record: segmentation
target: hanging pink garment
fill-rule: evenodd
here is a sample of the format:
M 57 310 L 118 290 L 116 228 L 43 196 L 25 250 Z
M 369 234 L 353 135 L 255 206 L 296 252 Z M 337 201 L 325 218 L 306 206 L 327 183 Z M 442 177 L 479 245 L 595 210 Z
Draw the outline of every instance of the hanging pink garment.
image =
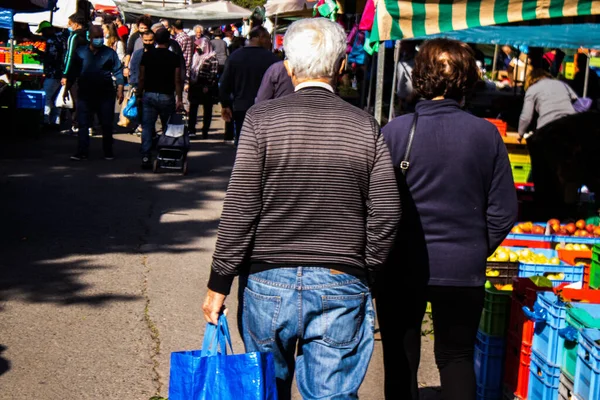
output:
M 375 16 L 375 7 L 374 0 L 367 0 L 361 19 L 359 26 L 359 30 L 363 30 L 370 31 L 372 28 Z

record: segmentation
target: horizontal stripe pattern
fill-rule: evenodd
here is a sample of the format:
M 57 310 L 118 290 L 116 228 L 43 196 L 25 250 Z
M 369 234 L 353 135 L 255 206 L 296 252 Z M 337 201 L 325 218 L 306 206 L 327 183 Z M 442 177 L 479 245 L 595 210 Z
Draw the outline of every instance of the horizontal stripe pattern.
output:
M 306 88 L 292 95 L 256 105 L 248 111 L 242 132 L 220 222 L 216 247 L 213 257 L 211 280 L 236 276 L 248 256 L 254 263 L 309 265 L 340 265 L 362 269 L 374 269 L 383 263 L 391 247 L 400 215 L 400 202 L 394 173 L 389 154 L 378 126 L 371 115 L 354 107 L 329 91 L 319 88 Z
M 377 0 L 377 17 L 379 31 L 373 36 L 379 40 L 398 40 L 450 31 L 476 27 L 535 20 L 540 19 L 596 15 L 600 13 L 600 0 Z

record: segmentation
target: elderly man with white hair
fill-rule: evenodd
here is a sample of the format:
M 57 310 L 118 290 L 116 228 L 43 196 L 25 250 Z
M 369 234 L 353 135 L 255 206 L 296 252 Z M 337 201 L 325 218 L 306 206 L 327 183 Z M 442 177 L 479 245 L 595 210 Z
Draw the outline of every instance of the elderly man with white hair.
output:
M 346 35 L 339 25 L 323 18 L 297 20 L 288 28 L 284 41 L 287 58 L 285 64 L 295 86 L 295 93 L 254 105 L 247 112 L 224 204 L 206 297 L 203 306 L 205 320 L 216 325 L 235 277 L 240 274 L 240 329 L 247 352 L 271 352 L 275 360 L 279 399 L 290 399 L 294 372 L 299 392 L 303 399 L 356 399 L 370 362 L 374 346 L 374 324 L 375 316 L 370 287 L 373 275 L 385 261 L 394 241 L 400 216 L 400 201 L 392 163 L 378 125 L 371 115 L 349 104 L 335 94 L 334 85 L 344 66 Z

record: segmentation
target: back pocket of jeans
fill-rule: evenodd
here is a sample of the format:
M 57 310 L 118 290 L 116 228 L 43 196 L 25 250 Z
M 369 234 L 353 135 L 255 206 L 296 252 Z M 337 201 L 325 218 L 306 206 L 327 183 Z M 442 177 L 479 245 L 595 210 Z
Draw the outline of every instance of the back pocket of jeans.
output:
M 277 320 L 281 307 L 281 296 L 269 296 L 256 293 L 245 287 L 244 293 L 243 306 L 243 325 L 257 343 L 262 344 L 268 343 L 275 340 L 275 335 Z
M 331 296 L 322 296 L 323 308 L 323 313 L 325 324 L 324 340 L 328 343 L 335 346 L 342 346 L 350 344 L 358 340 L 358 334 L 365 317 L 366 299 L 366 294 L 359 294 L 355 295 Z

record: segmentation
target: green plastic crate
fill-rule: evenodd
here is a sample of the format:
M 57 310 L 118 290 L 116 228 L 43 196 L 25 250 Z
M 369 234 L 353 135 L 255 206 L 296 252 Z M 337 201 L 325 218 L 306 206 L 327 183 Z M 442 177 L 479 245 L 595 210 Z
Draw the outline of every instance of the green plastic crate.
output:
M 566 320 L 567 326 L 571 326 L 577 330 L 592 328 L 600 329 L 600 318 L 593 318 L 585 309 L 579 308 L 568 308 L 566 315 Z M 574 341 L 565 340 L 564 345 L 563 357 L 561 365 L 561 371 L 572 381 L 574 381 L 577 359 L 577 351 L 578 343 Z
M 505 337 L 509 321 L 512 295 L 512 291 L 504 291 L 498 290 L 490 284 L 486 284 L 484 304 L 484 307 L 480 321 L 479 330 L 487 335 L 494 336 Z
M 520 162 L 511 162 L 511 166 L 513 177 L 514 182 L 519 183 L 525 183 L 530 181 L 531 163 Z

